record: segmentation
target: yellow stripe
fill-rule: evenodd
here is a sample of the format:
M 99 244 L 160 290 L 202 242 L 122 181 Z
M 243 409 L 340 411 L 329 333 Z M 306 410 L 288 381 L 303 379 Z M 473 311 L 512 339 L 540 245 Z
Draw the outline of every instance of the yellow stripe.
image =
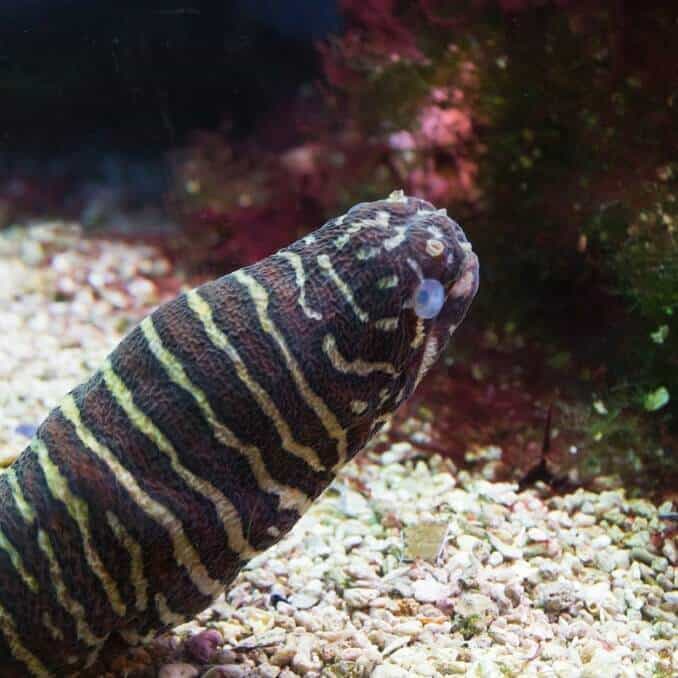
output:
M 376 320 L 374 324 L 376 329 L 387 332 L 392 332 L 398 330 L 399 321 L 399 317 L 387 317 Z
M 50 576 L 57 600 L 62 607 L 71 615 L 76 625 L 77 637 L 90 646 L 95 646 L 105 642 L 106 638 L 99 638 L 92 631 L 85 619 L 85 610 L 81 603 L 72 598 L 63 579 L 61 569 L 48 536 L 44 530 L 38 529 L 38 544 L 48 560 Z
M 129 628 L 117 630 L 118 635 L 129 645 L 136 646 L 148 643 L 154 639 L 157 634 L 156 630 L 152 630 L 143 635 L 140 634 L 134 630 Z
M 88 654 L 83 668 L 88 669 L 95 664 L 96 660 L 97 661 L 102 648 L 101 644 Z M 72 675 L 68 678 L 74 678 Z
M 51 495 L 62 502 L 66 507 L 69 514 L 77 525 L 82 539 L 83 548 L 88 565 L 100 581 L 112 608 L 118 616 L 124 616 L 126 612 L 126 604 L 122 601 L 117 584 L 107 570 L 96 548 L 92 542 L 92 537 L 89 526 L 89 508 L 86 502 L 71 491 L 67 480 L 62 474 L 57 464 L 50 458 L 48 450 L 44 442 L 37 438 L 33 438 L 30 445 L 31 449 L 35 452 Z
M 381 251 L 381 247 L 367 246 L 363 246 L 358 249 L 356 256 L 359 261 L 363 261 L 368 260 L 375 257 L 379 255 Z
M 56 626 L 52 620 L 48 612 L 44 611 L 42 614 L 42 622 L 46 629 L 47 628 L 50 633 L 55 640 L 63 640 L 64 636 L 62 630 Z
M 293 268 L 297 285 L 299 289 L 298 303 L 307 317 L 314 320 L 322 320 L 322 314 L 308 307 L 305 294 L 306 276 L 303 266 L 302 258 L 294 252 L 288 251 L 280 251 L 278 254 L 287 261 Z
M 120 521 L 111 511 L 107 511 L 106 514 L 107 521 L 116 538 L 124 548 L 128 551 L 130 558 L 130 580 L 135 591 L 136 601 L 135 606 L 137 610 L 142 611 L 146 610 L 148 602 L 148 581 L 144 574 L 143 552 L 140 545 L 129 533 L 124 527 Z
M 187 619 L 184 615 L 177 614 L 170 609 L 165 596 L 161 593 L 156 593 L 155 597 L 156 607 L 160 619 L 163 624 L 174 627 L 183 623 Z
M 341 354 L 337 348 L 336 341 L 333 335 L 327 334 L 323 340 L 323 350 L 330 360 L 333 367 L 338 371 L 349 374 L 355 374 L 359 376 L 367 376 L 375 372 L 382 372 L 391 375 L 396 375 L 397 373 L 393 364 L 386 362 L 369 362 L 358 359 L 351 361 L 346 360 Z
M 358 400 L 353 400 L 350 404 L 351 409 L 354 413 L 358 415 L 362 415 L 366 411 L 368 407 L 368 403 L 366 401 Z
M 426 342 L 422 356 L 422 359 L 414 383 L 414 389 L 416 389 L 422 379 L 436 361 L 438 352 L 438 343 L 435 337 L 431 336 Z
M 187 294 L 187 303 L 201 322 L 209 339 L 216 347 L 225 352 L 231 361 L 239 379 L 244 384 L 266 416 L 270 419 L 279 435 L 284 449 L 304 461 L 315 470 L 325 470 L 316 450 L 296 442 L 288 424 L 266 391 L 250 374 L 243 360 L 226 335 L 216 326 L 210 305 L 194 290 Z M 288 501 L 294 500 L 296 508 L 306 509 L 310 501 L 308 497 L 290 487 L 277 485 L 265 469 L 265 465 L 257 449 L 256 456 L 249 461 L 261 489 L 270 488 L 277 494 Z M 232 441 L 241 447 L 242 445 L 229 430 Z M 210 418 L 216 421 L 216 417 L 210 408 Z
M 273 337 L 286 362 L 287 366 L 301 396 L 316 414 L 330 437 L 337 441 L 338 460 L 334 469 L 346 462 L 347 447 L 346 432 L 341 426 L 337 418 L 324 401 L 310 387 L 280 332 L 272 321 L 268 314 L 269 297 L 264 287 L 253 278 L 242 270 L 232 273 L 233 277 L 247 289 L 255 307 L 262 329 Z
M 377 280 L 377 288 L 381 290 L 385 289 L 389 289 L 395 287 L 399 284 L 399 277 L 396 275 L 389 275 L 381 278 Z
M 2 530 L 0 530 L 0 548 L 6 552 L 14 568 L 20 576 L 25 585 L 35 594 L 40 589 L 37 581 L 30 573 L 25 570 L 22 558 L 8 539 Z
M 106 638 L 100 639 L 94 635 L 85 620 L 85 611 L 81 604 L 71 598 L 61 575 L 61 569 L 55 555 L 48 536 L 43 530 L 38 530 L 38 545 L 49 561 L 50 578 L 59 604 L 72 616 L 75 622 L 78 636 L 88 644 L 94 646 L 104 642 Z M 15 475 L 14 469 L 10 469 L 6 475 L 14 499 L 20 513 L 25 522 L 30 525 L 36 520 L 36 513 L 26 499 Z M 63 637 L 61 630 L 53 624 L 49 615 L 45 612 L 42 618 L 43 624 L 55 638 Z M 30 446 L 35 450 L 34 443 L 43 444 L 34 438 Z
M 396 234 L 390 238 L 384 240 L 383 245 L 386 250 L 390 251 L 396 248 L 406 240 L 406 227 L 395 227 Z
M 411 343 L 411 348 L 417 349 L 423 342 L 425 338 L 425 326 L 424 321 L 419 317 L 416 322 L 415 336 Z
M 346 283 L 337 273 L 333 267 L 329 257 L 327 254 L 322 254 L 317 257 L 317 263 L 327 274 L 339 290 L 358 318 L 363 322 L 369 321 L 369 314 L 359 307 L 354 297 L 352 290 Z
M 227 535 L 229 546 L 243 558 L 252 558 L 258 552 L 246 541 L 238 511 L 228 498 L 208 481 L 194 474 L 181 463 L 178 453 L 172 444 L 147 415 L 134 404 L 132 393 L 114 371 L 108 359 L 101 370 L 106 385 L 115 401 L 126 413 L 134 427 L 152 441 L 156 446 L 170 461 L 172 470 L 193 490 L 210 501 L 214 506 L 218 517 Z M 183 368 L 163 347 L 149 317 L 140 324 L 150 350 L 158 359 L 169 374 L 183 374 Z
M 387 228 L 390 220 L 390 213 L 384 210 L 380 210 L 377 214 L 375 218 L 369 218 L 357 220 L 347 227 L 344 232 L 335 239 L 334 243 L 337 249 L 341 249 L 349 242 L 351 238 L 362 230 L 369 228 Z
M 148 495 L 139 485 L 133 475 L 122 465 L 109 448 L 99 442 L 90 430 L 83 424 L 80 413 L 73 397 L 69 394 L 65 397 L 60 406 L 61 413 L 74 427 L 77 435 L 84 445 L 104 463 L 108 466 L 118 483 L 123 486 L 133 500 L 149 517 L 166 530 L 172 542 L 175 560 L 186 569 L 191 580 L 201 594 L 212 596 L 223 590 L 222 584 L 210 577 L 197 551 L 185 534 L 182 523 L 171 511 Z
M 11 468 L 6 472 L 5 477 L 9 484 L 12 495 L 18 510 L 25 522 L 30 525 L 34 522 L 36 515 L 32 507 L 26 499 L 16 476 L 14 468 Z
M 6 640 L 12 655 L 26 666 L 32 675 L 41 678 L 43 677 L 48 678 L 51 674 L 40 660 L 27 649 L 23 644 L 10 613 L 6 611 L 2 605 L 0 605 L 0 628 Z

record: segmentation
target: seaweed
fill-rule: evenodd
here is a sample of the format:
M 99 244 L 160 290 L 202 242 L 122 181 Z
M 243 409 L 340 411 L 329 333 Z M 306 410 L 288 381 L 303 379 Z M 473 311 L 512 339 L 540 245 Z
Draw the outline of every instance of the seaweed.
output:
M 541 414 L 524 416 L 520 430 L 498 420 L 475 408 L 468 423 L 485 432 L 487 439 L 534 459 L 542 436 L 543 398 L 555 403 L 559 435 L 550 456 L 561 471 L 580 482 L 606 472 L 620 473 L 638 484 L 674 477 L 673 449 L 678 425 L 674 404 L 678 393 L 678 335 L 673 318 L 678 311 L 678 252 L 675 241 L 678 216 L 675 112 L 678 88 L 673 80 L 659 76 L 665 63 L 675 63 L 676 51 L 672 35 L 677 9 L 659 5 L 506 2 L 462 3 L 453 9 L 441 2 L 343 1 L 345 32 L 318 45 L 325 79 L 304 89 L 280 116 L 244 142 L 233 138 L 227 129 L 196 137 L 194 143 L 175 155 L 176 188 L 172 203 L 188 228 L 194 258 L 222 272 L 262 255 L 354 202 L 378 198 L 397 186 L 446 208 L 468 228 L 481 261 L 484 280 L 465 336 L 483 335 L 484 341 L 455 359 L 480 389 L 502 389 L 517 404 L 536 383 L 512 387 L 512 373 L 539 371 L 541 384 L 526 397 Z M 439 388 L 452 395 L 454 385 Z

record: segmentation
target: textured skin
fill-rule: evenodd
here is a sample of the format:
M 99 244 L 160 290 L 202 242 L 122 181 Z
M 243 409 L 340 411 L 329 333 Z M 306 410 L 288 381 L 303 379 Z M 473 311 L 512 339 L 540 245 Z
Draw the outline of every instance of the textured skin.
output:
M 478 262 L 459 226 L 427 202 L 394 193 L 386 200 L 358 205 L 307 237 L 259 263 L 209 283 L 160 307 L 120 343 L 100 370 L 73 391 L 49 415 L 26 450 L 0 479 L 0 676 L 71 675 L 93 664 L 106 643 L 118 637 L 132 644 L 181 622 L 208 606 L 252 556 L 278 541 L 330 482 L 340 467 L 357 453 L 412 391 L 443 349 L 452 330 L 461 322 L 478 287 Z M 448 296 L 438 318 L 421 321 L 411 307 L 421 277 L 439 279 Z

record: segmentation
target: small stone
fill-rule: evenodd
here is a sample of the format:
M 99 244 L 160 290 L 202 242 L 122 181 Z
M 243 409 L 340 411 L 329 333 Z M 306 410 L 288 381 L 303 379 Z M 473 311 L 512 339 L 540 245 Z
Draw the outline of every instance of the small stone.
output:
M 594 550 L 603 549 L 609 546 L 613 542 L 608 535 L 601 535 L 595 538 L 591 542 L 591 546 Z
M 222 648 L 216 652 L 212 659 L 215 663 L 220 664 L 232 664 L 237 662 L 238 656 L 236 652 L 231 649 L 227 648 Z
M 263 568 L 259 567 L 252 570 L 245 571 L 243 576 L 258 588 L 265 590 L 271 589 L 276 583 L 276 578 L 273 573 Z
M 481 543 L 481 540 L 477 537 L 467 534 L 463 534 L 456 537 L 458 547 L 461 551 L 470 553 L 475 551 Z
M 278 628 L 274 628 L 259 634 L 254 635 L 244 639 L 237 644 L 238 650 L 250 650 L 261 647 L 267 647 L 284 644 L 287 635 L 284 629 Z M 223 659 L 221 659 L 222 663 L 230 663 Z
M 293 669 L 303 676 L 311 672 L 320 671 L 322 668 L 322 663 L 319 657 L 313 653 L 313 647 L 316 642 L 315 638 L 309 634 L 305 634 L 298 639 L 297 650 L 292 659 L 291 666 Z
M 413 584 L 414 596 L 417 601 L 424 603 L 432 603 L 444 597 L 449 591 L 448 587 L 432 579 L 417 580 Z
M 655 572 L 666 572 L 669 564 L 668 559 L 663 557 L 657 557 L 653 558 L 650 564 L 652 568 Z
M 651 565 L 655 557 L 646 549 L 637 547 L 631 549 L 630 555 L 632 559 L 639 561 L 648 565 Z
M 520 560 L 523 556 L 523 550 L 513 545 L 507 544 L 495 536 L 491 533 L 488 533 L 489 540 L 492 546 L 506 558 L 512 560 Z
M 392 632 L 397 635 L 401 635 L 414 636 L 418 635 L 423 629 L 422 623 L 417 620 L 413 620 L 405 622 L 397 624 L 393 627 Z
M 252 673 L 251 669 L 245 666 L 234 664 L 230 664 L 228 665 L 219 665 L 211 667 L 207 672 L 203 674 L 201 678 L 244 678 L 253 674 Z
M 536 527 L 532 527 L 527 530 L 527 536 L 530 541 L 537 542 L 543 542 L 549 539 L 549 534 L 542 529 Z
M 624 549 L 607 549 L 594 555 L 594 561 L 599 568 L 605 572 L 611 572 L 616 569 L 628 569 L 630 565 L 630 555 L 628 550 Z
M 565 582 L 555 582 L 538 585 L 535 592 L 537 595 L 537 602 L 546 612 L 553 613 L 558 613 L 563 612 L 571 608 L 575 602 L 575 596 L 571 585 Z
M 301 610 L 312 608 L 314 606 L 319 602 L 319 597 L 318 595 L 306 592 L 300 592 L 294 594 L 289 597 L 289 603 L 294 607 Z
M 158 673 L 158 678 L 193 678 L 199 675 L 199 672 L 197 668 L 187 663 L 175 663 L 171 664 L 167 664 L 161 667 Z
M 201 663 L 208 663 L 214 654 L 218 646 L 223 643 L 223 638 L 217 630 L 213 629 L 208 629 L 197 634 L 191 637 L 187 640 L 185 645 L 186 653 L 193 659 Z
M 370 602 L 378 597 L 379 593 L 377 590 L 368 588 L 349 588 L 344 591 L 343 598 L 348 607 L 355 608 L 363 608 L 368 606 Z
M 17 433 L 29 439 L 30 439 L 36 434 L 38 427 L 34 424 L 20 424 L 14 429 Z
M 493 551 L 490 555 L 488 559 L 488 564 L 492 567 L 496 567 L 500 565 L 504 561 L 504 557 L 501 553 L 497 551 Z
M 406 559 L 413 560 L 420 558 L 429 562 L 435 562 L 439 557 L 447 536 L 449 527 L 447 523 L 423 522 L 405 529 L 405 555 Z

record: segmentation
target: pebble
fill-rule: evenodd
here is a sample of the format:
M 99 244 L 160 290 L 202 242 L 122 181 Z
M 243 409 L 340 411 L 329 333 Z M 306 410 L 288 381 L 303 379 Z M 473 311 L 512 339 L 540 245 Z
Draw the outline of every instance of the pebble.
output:
M 344 591 L 344 602 L 351 608 L 363 608 L 368 606 L 370 602 L 377 598 L 379 594 L 378 590 L 366 588 L 349 588 Z
M 252 675 L 251 668 L 234 664 L 227 665 L 219 665 L 211 667 L 207 672 L 203 674 L 201 678 L 245 678 Z
M 418 601 L 425 603 L 425 602 L 432 603 L 445 597 L 450 588 L 432 579 L 426 579 L 414 582 L 413 587 L 414 598 Z
M 223 642 L 223 638 L 217 630 L 213 629 L 209 629 L 198 633 L 188 639 L 185 644 L 187 654 L 192 658 L 202 664 L 208 663 L 213 656 L 218 646 Z
M 193 678 L 199 675 L 199 672 L 197 668 L 190 664 L 184 663 L 175 663 L 173 664 L 168 664 L 161 667 L 158 673 L 158 678 Z

